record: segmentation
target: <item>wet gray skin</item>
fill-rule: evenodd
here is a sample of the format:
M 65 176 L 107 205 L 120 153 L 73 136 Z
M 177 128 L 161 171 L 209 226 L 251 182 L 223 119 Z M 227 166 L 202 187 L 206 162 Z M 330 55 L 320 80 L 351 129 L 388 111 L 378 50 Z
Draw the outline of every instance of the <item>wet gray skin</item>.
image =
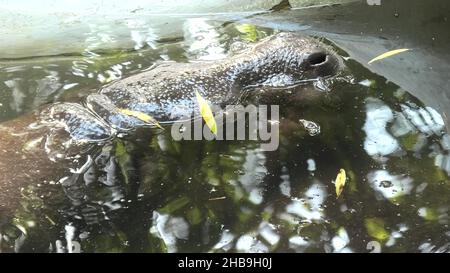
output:
M 289 86 L 300 82 L 335 75 L 341 65 L 340 59 L 326 46 L 314 39 L 291 33 L 279 33 L 260 42 L 251 49 L 221 61 L 217 62 L 168 63 L 160 63 L 150 70 L 115 82 L 104 88 L 97 93 L 89 95 L 86 99 L 86 105 L 89 110 L 74 104 L 58 104 L 53 106 L 41 116 L 45 120 L 62 122 L 73 138 L 81 140 L 101 140 L 109 137 L 113 132 L 127 130 L 148 124 L 138 118 L 121 113 L 119 109 L 126 109 L 143 113 L 151 116 L 160 123 L 171 122 L 198 115 L 195 94 L 196 90 L 209 102 L 216 107 L 237 102 L 246 88 L 259 85 L 278 86 Z

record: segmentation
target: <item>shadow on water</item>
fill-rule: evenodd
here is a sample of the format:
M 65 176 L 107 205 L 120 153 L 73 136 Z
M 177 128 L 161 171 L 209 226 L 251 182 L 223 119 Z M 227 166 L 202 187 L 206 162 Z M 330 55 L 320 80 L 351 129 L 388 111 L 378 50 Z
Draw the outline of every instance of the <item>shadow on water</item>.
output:
M 262 151 L 259 141 L 173 141 L 169 126 L 163 131 L 156 129 L 140 129 L 131 135 L 112 140 L 82 159 L 87 162 L 82 170 L 55 182 L 37 183 L 22 189 L 21 207 L 13 211 L 14 218 L 0 224 L 0 250 L 4 252 L 63 252 L 72 251 L 95 252 L 293 252 L 448 252 L 450 247 L 449 208 L 450 137 L 446 134 L 443 118 L 436 109 L 418 99 L 407 90 L 370 71 L 336 46 L 336 51 L 346 59 L 347 70 L 326 84 L 325 91 L 312 84 L 277 90 L 255 88 L 254 93 L 273 92 L 278 95 L 270 97 L 271 104 L 280 104 L 280 148 L 272 152 Z M 1 119 L 8 120 L 51 101 L 73 100 L 101 87 L 104 83 L 148 68 L 159 58 L 181 61 L 224 58 L 229 50 L 236 50 L 277 30 L 236 23 L 222 27 L 221 22 L 198 19 L 203 25 L 202 33 L 188 32 L 184 40 L 129 52 L 125 51 L 98 53 L 87 50 L 84 55 L 14 61 L 2 64 L 2 89 L 6 91 L 1 99 L 3 105 Z M 345 169 L 349 179 L 340 198 L 336 200 L 334 180 L 340 168 Z M 312 121 L 320 126 L 320 134 L 310 134 L 300 120 Z M 208 39 L 208 43 L 197 43 L 199 35 Z

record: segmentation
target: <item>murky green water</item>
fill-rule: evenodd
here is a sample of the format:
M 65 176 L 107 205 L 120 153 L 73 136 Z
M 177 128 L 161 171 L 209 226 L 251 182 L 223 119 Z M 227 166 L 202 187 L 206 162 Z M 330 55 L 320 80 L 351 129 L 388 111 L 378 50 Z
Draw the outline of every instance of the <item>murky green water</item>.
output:
M 327 84 L 325 91 L 312 84 L 273 91 L 279 94 L 273 104 L 280 104 L 280 148 L 272 152 L 263 152 L 258 141 L 173 141 L 169 131 L 141 129 L 134 134 L 114 140 L 90 153 L 95 163 L 84 175 L 74 175 L 64 183 L 43 183 L 39 181 L 22 189 L 21 206 L 13 211 L 14 218 L 1 224 L 0 250 L 6 252 L 65 252 L 69 248 L 86 252 L 367 252 L 374 248 L 386 252 L 433 252 L 450 250 L 449 208 L 450 180 L 446 170 L 450 170 L 450 137 L 446 134 L 442 118 L 434 109 L 423 104 L 404 90 L 369 71 L 351 59 L 346 58 L 347 70 Z M 100 88 L 103 84 L 149 68 L 158 59 L 186 62 L 190 60 L 223 58 L 235 47 L 269 35 L 276 30 L 257 28 L 246 34 L 239 32 L 234 24 L 223 25 L 219 22 L 198 19 L 204 28 L 189 39 L 170 41 L 139 46 L 136 50 L 107 52 L 86 50 L 82 55 L 32 58 L 0 61 L 0 117 L 2 121 L 13 119 L 53 101 L 76 100 Z M 340 168 L 345 169 L 349 178 L 340 199 L 336 199 L 334 180 Z M 299 119 L 312 121 L 320 126 L 320 134 L 310 136 Z M 344 58 L 347 54 L 335 48 Z M 209 39 L 207 43 L 199 43 L 203 39 Z

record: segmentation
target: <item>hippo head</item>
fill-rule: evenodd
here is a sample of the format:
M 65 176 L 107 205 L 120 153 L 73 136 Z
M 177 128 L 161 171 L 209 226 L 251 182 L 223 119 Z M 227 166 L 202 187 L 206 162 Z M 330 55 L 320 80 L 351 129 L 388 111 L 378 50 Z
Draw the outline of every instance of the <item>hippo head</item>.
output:
M 282 32 L 268 38 L 253 49 L 254 53 L 259 56 L 260 63 L 256 65 L 251 76 L 246 78 L 254 79 L 258 79 L 256 84 L 284 86 L 294 83 L 328 77 L 336 75 L 342 69 L 343 65 L 341 57 L 337 55 L 331 47 L 323 43 L 317 39 L 301 35 L 296 33 Z

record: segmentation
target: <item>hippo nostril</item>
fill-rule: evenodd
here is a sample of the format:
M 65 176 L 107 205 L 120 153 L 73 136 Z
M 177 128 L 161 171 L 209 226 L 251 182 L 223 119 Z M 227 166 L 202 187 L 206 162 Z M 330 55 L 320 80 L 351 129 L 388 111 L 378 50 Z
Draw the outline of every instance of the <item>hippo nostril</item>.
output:
M 315 66 L 322 64 L 327 61 L 327 54 L 323 52 L 317 52 L 310 54 L 307 58 L 307 59 L 310 64 L 310 65 Z

